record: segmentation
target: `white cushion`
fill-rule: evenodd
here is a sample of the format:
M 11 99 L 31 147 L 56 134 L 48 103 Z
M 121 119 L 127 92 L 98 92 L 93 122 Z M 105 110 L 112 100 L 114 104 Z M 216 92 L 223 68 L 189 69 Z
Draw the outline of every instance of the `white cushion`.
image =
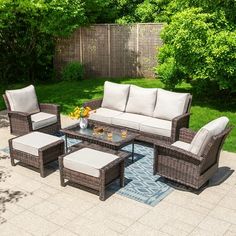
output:
M 189 151 L 190 147 L 190 143 L 188 143 L 180 141 L 177 141 L 172 144 L 171 145 L 179 148 L 184 150 Z
M 104 94 L 102 103 L 101 107 L 121 111 L 125 111 L 125 109 L 128 97 L 130 85 L 126 85 L 114 83 L 107 81 L 106 81 L 104 85 Z
M 153 114 L 156 101 L 157 93 L 157 89 L 143 88 L 137 86 L 131 85 L 130 90 L 129 96 L 126 108 L 126 112 L 133 113 L 135 113 L 148 116 L 152 116 Z
M 143 121 L 140 125 L 140 131 L 153 134 L 169 137 L 171 137 L 171 132 L 172 122 L 170 121 L 159 119 L 155 118 L 147 117 L 144 122 Z
M 207 144 L 212 137 L 221 133 L 226 127 L 229 121 L 230 120 L 226 117 L 221 117 L 219 118 L 214 120 L 210 122 L 201 128 L 194 137 L 191 143 L 190 148 L 190 152 L 200 156 L 202 155 L 205 148 Z
M 100 176 L 100 172 L 99 170 L 106 165 L 117 159 L 117 156 L 112 154 L 107 153 L 88 148 L 84 148 L 67 155 L 67 156 L 64 157 L 64 162 L 63 160 L 64 166 L 65 168 L 78 172 L 86 174 L 91 176 L 98 177 Z
M 162 89 L 158 89 L 157 95 L 157 99 L 155 109 L 153 115 L 154 117 L 162 119 L 171 120 L 178 116 L 179 116 L 185 113 L 187 109 L 187 105 L 186 105 L 189 101 L 189 94 L 187 93 L 178 93 L 167 91 Z
M 124 113 L 120 115 L 112 118 L 112 124 L 133 129 L 139 130 L 140 128 L 140 123 L 144 121 L 148 118 L 145 116 L 140 115 L 131 113 Z
M 5 93 L 9 102 L 10 108 L 12 111 L 16 111 L 32 113 L 39 112 L 40 110 L 38 104 L 38 102 L 34 87 L 35 86 L 31 85 L 29 86 L 21 89 L 13 90 L 6 90 L 6 92 Z
M 93 120 L 106 123 L 111 124 L 112 122 L 112 117 L 114 117 L 122 114 L 122 112 L 118 111 L 105 108 L 100 108 L 95 111 L 97 112 L 91 112 L 91 113 L 89 117 L 90 120 Z
M 41 112 L 31 115 L 32 125 L 33 130 L 35 130 L 45 127 L 49 125 L 51 125 L 57 122 L 57 117 L 56 115 L 42 112 Z
M 27 134 L 14 139 L 13 138 L 12 144 L 13 148 L 20 151 L 31 154 L 35 156 L 39 156 L 38 150 L 48 145 L 58 141 L 61 140 L 60 138 L 47 134 L 39 132 L 33 132 L 28 134 Z

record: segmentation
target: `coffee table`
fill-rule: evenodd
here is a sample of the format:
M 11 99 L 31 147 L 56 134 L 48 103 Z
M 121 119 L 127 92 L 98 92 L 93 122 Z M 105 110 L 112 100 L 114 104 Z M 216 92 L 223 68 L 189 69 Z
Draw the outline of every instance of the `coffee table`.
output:
M 61 132 L 65 134 L 65 139 L 66 151 L 68 151 L 68 144 L 67 139 L 70 138 L 82 140 L 84 142 L 93 143 L 113 150 L 117 150 L 117 151 L 126 146 L 130 144 L 132 144 L 132 150 L 131 152 L 132 162 L 134 158 L 134 140 L 137 138 L 138 134 L 135 134 L 128 131 L 128 132 L 125 138 L 124 139 L 121 135 L 121 130 L 114 128 L 104 126 L 98 127 L 103 129 L 105 131 L 99 134 L 95 134 L 93 129 L 93 125 L 89 124 L 87 128 L 85 129 L 81 129 L 78 123 L 74 125 L 70 126 L 61 130 Z M 108 139 L 107 134 L 108 132 L 112 132 L 112 139 Z

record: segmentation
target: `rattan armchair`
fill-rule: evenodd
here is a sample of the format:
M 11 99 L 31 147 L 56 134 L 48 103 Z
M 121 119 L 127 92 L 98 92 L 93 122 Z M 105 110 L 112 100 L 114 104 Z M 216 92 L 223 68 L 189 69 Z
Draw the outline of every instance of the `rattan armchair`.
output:
M 202 186 L 214 175 L 218 168 L 220 152 L 224 142 L 227 136 L 230 132 L 232 128 L 228 127 L 223 131 L 219 135 L 213 136 L 207 144 L 201 156 L 196 155 L 190 152 L 174 146 L 161 143 L 157 143 L 154 147 L 154 156 L 153 173 L 162 176 L 198 190 Z M 181 128 L 180 133 L 179 140 L 190 144 L 196 133 L 186 128 Z
M 33 113 L 17 111 L 12 111 L 7 97 L 4 93 L 3 97 L 7 108 L 7 111 L 10 123 L 10 130 L 11 134 L 16 135 L 21 135 L 26 134 L 32 131 L 39 131 L 45 133 L 52 134 L 56 132 L 61 129 L 60 111 L 60 107 L 59 105 L 51 104 L 47 104 L 43 103 L 39 104 L 39 112 L 41 112 L 55 115 L 57 117 L 57 121 L 52 124 L 48 125 L 35 129 L 33 127 L 32 122 L 32 118 L 31 116 L 36 113 Z

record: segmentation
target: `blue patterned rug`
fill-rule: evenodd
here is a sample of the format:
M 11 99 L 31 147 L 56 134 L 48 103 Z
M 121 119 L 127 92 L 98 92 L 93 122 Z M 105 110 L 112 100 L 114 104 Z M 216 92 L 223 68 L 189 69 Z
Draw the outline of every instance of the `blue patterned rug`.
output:
M 153 175 L 153 148 L 148 147 L 136 144 L 134 150 L 135 152 L 133 164 L 131 158 L 126 161 L 125 176 L 125 187 L 121 188 L 119 186 L 119 181 L 115 182 L 114 184 L 110 185 L 109 190 L 113 191 L 119 194 L 132 199 L 146 204 L 152 206 L 154 206 L 174 190 L 168 185 L 164 179 L 157 175 Z M 131 152 L 131 146 L 128 146 L 123 149 Z
M 107 188 L 111 192 L 115 192 L 119 194 L 129 198 L 143 203 L 152 206 L 154 206 L 164 198 L 171 192 L 174 191 L 172 187 L 168 185 L 166 180 L 157 175 L 153 176 L 153 148 L 148 147 L 136 144 L 134 150 L 135 152 L 133 164 L 130 157 L 126 162 L 125 175 L 125 186 L 121 189 L 119 185 L 119 180 L 113 183 Z M 68 146 L 78 143 L 78 140 L 68 139 Z M 126 151 L 131 151 L 131 145 L 130 145 L 122 149 Z M 0 150 L 6 153 L 9 153 L 8 147 Z M 63 138 L 65 136 L 60 136 Z

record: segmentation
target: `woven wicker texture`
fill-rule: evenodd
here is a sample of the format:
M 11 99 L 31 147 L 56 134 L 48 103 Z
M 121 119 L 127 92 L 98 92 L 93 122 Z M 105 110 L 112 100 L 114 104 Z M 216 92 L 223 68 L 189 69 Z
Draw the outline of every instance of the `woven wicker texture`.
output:
M 100 200 L 105 200 L 105 189 L 107 185 L 116 179 L 120 178 L 120 186 L 123 187 L 124 185 L 124 163 L 125 159 L 129 157 L 129 154 L 125 152 L 119 151 L 109 150 L 111 149 L 95 144 L 85 143 L 81 143 L 76 145 L 76 146 L 72 152 L 74 152 L 85 147 L 86 147 L 101 151 L 117 155 L 119 157 L 108 164 L 101 169 L 100 170 L 100 177 L 95 177 L 82 173 L 71 170 L 64 167 L 63 162 L 64 157 L 68 154 L 60 156 L 59 159 L 60 181 L 62 186 L 65 186 L 65 179 L 71 182 L 79 184 L 98 191 Z
M 216 136 L 211 139 L 206 147 L 202 156 L 198 156 L 182 149 L 162 143 L 157 143 L 154 148 L 154 158 L 153 173 L 159 175 L 186 185 L 196 189 L 198 189 L 206 183 L 214 174 L 217 171 L 218 167 L 220 152 L 226 138 L 232 129 L 231 127 L 227 127 L 223 132 Z M 180 140 L 186 142 L 190 143 L 196 133 L 186 128 L 180 129 Z

